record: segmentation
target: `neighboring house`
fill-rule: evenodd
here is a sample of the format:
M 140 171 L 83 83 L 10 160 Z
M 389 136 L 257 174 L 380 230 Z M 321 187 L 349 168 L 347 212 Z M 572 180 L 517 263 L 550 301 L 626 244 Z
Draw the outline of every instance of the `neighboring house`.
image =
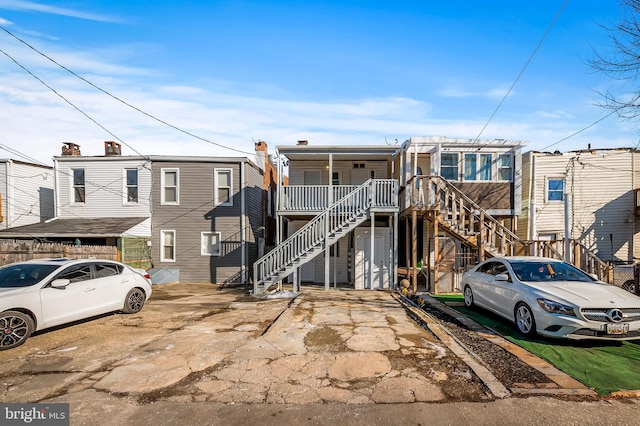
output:
M 131 264 L 146 267 L 150 266 L 148 243 L 151 236 L 151 213 L 150 209 L 151 175 L 149 158 L 137 156 L 121 156 L 120 145 L 114 142 L 105 142 L 105 156 L 82 156 L 79 145 L 67 141 L 62 148 L 62 155 L 54 157 L 54 166 L 53 171 L 55 183 L 55 213 L 46 223 L 23 226 L 1 234 L 8 238 L 26 239 L 80 245 L 105 245 L 118 247 L 121 260 Z
M 640 259 L 640 215 L 638 193 L 640 186 L 639 150 L 629 148 L 613 148 L 573 151 L 564 153 L 528 152 L 523 155 L 522 169 L 523 179 L 523 208 L 518 221 L 518 236 L 523 239 L 551 241 L 564 239 L 568 236 L 596 254 L 601 260 L 616 262 L 632 262 Z
M 43 222 L 54 217 L 54 176 L 52 167 L 15 160 L 7 159 L 0 159 L 0 193 L 1 197 L 0 214 L 0 229 L 8 229 Z
M 288 186 L 281 181 L 277 194 L 278 229 L 280 236 L 278 245 L 254 265 L 254 292 L 259 293 L 289 276 L 297 289 L 301 283 L 323 283 L 326 289 L 339 284 L 346 284 L 357 289 L 394 288 L 397 278 L 396 254 L 398 213 L 397 180 L 393 179 L 393 154 L 398 151 L 398 146 L 314 146 L 300 140 L 296 146 L 277 146 L 278 168 L 288 167 Z
M 458 279 L 466 266 L 482 259 L 486 255 L 513 254 L 517 238 L 514 234 L 522 202 L 521 149 L 527 142 L 498 139 L 488 140 L 458 139 L 442 137 L 413 137 L 403 143 L 395 161 L 401 188 L 401 211 L 400 230 L 399 261 L 417 288 L 418 271 L 425 276 L 427 289 L 436 292 L 445 292 L 457 290 Z
M 262 169 L 247 158 L 158 156 L 151 156 L 153 173 L 152 212 L 152 257 L 155 270 L 164 271 L 167 280 L 174 281 L 225 283 L 248 283 L 251 266 L 258 257 L 261 242 L 265 237 L 265 180 Z

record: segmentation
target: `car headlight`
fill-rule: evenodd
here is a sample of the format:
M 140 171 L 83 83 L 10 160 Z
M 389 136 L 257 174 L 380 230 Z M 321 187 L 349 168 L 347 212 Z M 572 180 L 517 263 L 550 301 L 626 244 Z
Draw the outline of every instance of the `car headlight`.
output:
M 576 316 L 573 307 L 569 306 L 548 299 L 538 298 L 537 301 L 541 308 L 550 313 L 566 315 L 571 316 Z

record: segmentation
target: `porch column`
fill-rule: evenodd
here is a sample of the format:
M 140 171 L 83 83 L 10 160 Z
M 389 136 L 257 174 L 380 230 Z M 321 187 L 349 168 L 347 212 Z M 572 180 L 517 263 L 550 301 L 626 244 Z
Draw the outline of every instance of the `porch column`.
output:
M 372 290 L 373 288 L 373 269 L 374 261 L 375 255 L 374 257 L 375 241 L 375 212 L 370 212 L 370 245 L 369 268 L 369 289 Z
M 394 222 L 393 236 L 392 259 L 393 274 L 392 275 L 393 279 L 392 288 L 397 288 L 398 280 L 398 218 L 399 217 L 398 212 L 395 212 L 393 220 Z
M 412 213 L 412 274 L 413 290 L 414 296 L 417 292 L 417 232 L 417 212 L 415 208 L 413 208 Z
M 325 236 L 325 291 L 328 291 L 330 288 L 330 246 L 328 241 L 329 233 L 330 212 L 328 208 L 327 211 L 326 217 Z M 332 154 L 329 154 L 328 185 L 328 206 L 331 206 L 333 203 L 333 189 L 332 172 L 333 168 L 332 161 Z
M 433 290 L 436 295 L 440 292 L 438 287 L 439 283 L 439 230 L 439 223 L 441 214 L 435 214 L 434 216 L 435 218 L 433 223 L 434 225 L 433 229 L 434 249 L 434 290 Z

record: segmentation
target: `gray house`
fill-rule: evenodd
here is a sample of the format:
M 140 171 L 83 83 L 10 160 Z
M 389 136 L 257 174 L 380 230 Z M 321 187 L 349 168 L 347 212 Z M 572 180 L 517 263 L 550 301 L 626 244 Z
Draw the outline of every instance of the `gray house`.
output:
M 151 156 L 153 177 L 152 202 L 152 224 L 151 255 L 154 266 L 153 274 L 167 281 L 226 283 L 248 283 L 252 264 L 264 251 L 265 217 L 264 203 L 265 195 L 263 170 L 247 158 L 156 156 Z

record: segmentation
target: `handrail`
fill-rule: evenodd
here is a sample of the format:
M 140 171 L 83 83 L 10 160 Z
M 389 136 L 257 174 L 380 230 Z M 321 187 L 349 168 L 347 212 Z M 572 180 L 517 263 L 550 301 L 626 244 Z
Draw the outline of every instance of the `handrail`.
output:
M 296 260 L 320 244 L 326 244 L 326 239 L 330 236 L 335 235 L 351 220 L 372 207 L 393 207 L 398 205 L 397 190 L 397 183 L 394 179 L 380 180 L 369 179 L 361 185 L 357 187 L 315 217 L 272 250 L 254 263 L 254 286 L 277 272 L 282 268 L 292 264 Z
M 510 245 L 510 255 L 515 251 L 515 245 L 523 242 L 520 238 L 477 204 L 460 190 L 441 176 L 433 176 L 419 175 L 411 178 L 407 183 L 411 205 L 438 205 L 440 210 L 444 210 L 454 218 L 456 214 L 463 218 L 457 222 L 463 222 L 466 216 L 471 224 L 476 216 L 483 217 L 483 222 L 478 225 L 491 232 L 485 233 L 484 243 L 490 242 L 490 236 L 503 236 L 502 247 L 495 247 L 504 252 L 505 245 Z M 461 213 L 455 213 L 460 207 L 464 211 Z M 456 204 L 456 200 L 462 201 Z M 445 187 L 449 192 L 444 191 Z M 447 195 L 451 193 L 455 196 Z

